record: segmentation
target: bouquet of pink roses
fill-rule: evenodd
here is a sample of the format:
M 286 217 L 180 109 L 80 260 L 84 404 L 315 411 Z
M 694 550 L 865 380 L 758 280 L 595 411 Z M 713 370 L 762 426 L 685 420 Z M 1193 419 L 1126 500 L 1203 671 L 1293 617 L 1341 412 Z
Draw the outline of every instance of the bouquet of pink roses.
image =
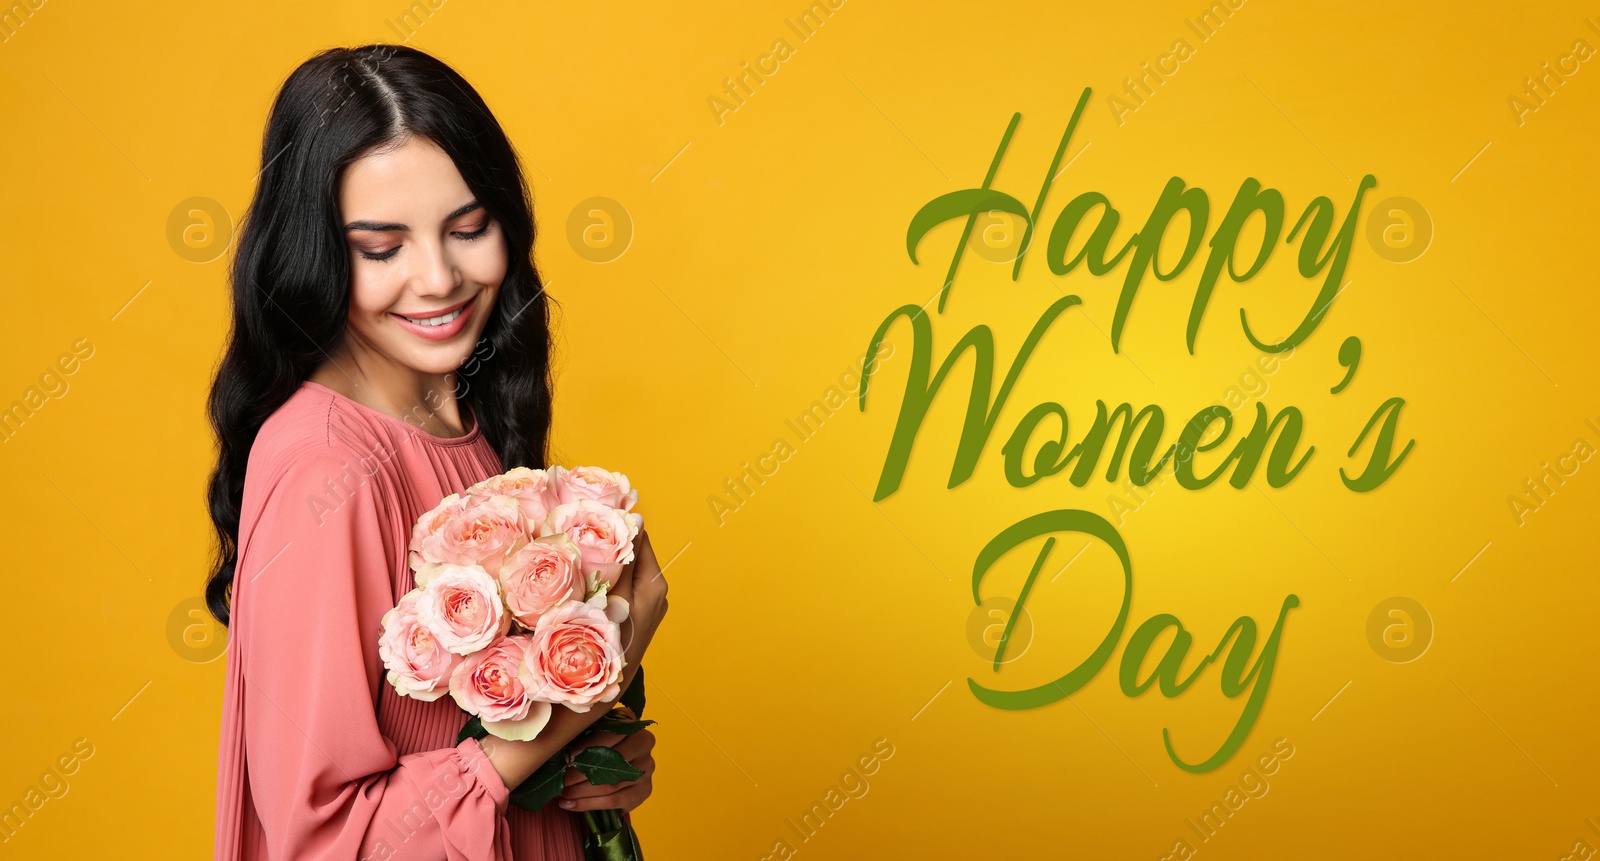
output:
M 472 717 L 457 740 L 488 735 L 514 740 L 532 740 L 544 728 L 557 704 L 579 712 L 618 696 L 624 661 L 620 629 L 629 609 L 624 598 L 609 594 L 633 556 L 643 517 L 631 511 L 638 499 L 626 476 L 595 467 L 556 468 L 545 470 L 517 468 L 450 495 L 418 520 L 408 549 L 416 584 L 384 618 L 378 649 L 397 694 L 428 702 L 448 694 Z M 511 793 L 513 803 L 534 811 L 563 790 L 565 768 L 574 767 L 596 784 L 635 779 L 643 774 L 612 748 L 572 744 Z M 591 830 L 591 858 L 639 858 L 636 838 L 617 810 L 584 814 Z M 616 733 L 632 733 L 654 722 L 636 719 L 643 707 L 641 671 L 620 706 L 601 718 L 593 728 Z

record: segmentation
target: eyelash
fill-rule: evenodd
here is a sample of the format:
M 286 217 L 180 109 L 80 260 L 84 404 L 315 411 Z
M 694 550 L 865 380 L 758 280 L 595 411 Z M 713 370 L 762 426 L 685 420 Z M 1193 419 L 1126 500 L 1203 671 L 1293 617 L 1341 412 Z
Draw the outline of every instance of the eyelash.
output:
M 399 245 L 384 252 L 375 254 L 359 248 L 358 252 L 364 259 L 376 262 L 385 262 L 393 258 L 399 249 Z M 486 235 L 491 225 L 486 221 L 483 227 L 470 233 L 456 232 L 452 234 L 457 238 L 464 241 L 474 241 Z

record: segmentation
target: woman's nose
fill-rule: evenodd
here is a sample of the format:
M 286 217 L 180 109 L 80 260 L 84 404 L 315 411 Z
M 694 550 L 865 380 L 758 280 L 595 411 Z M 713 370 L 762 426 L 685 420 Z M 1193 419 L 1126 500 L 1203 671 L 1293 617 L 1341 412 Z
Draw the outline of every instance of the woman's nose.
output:
M 413 258 L 416 267 L 411 279 L 411 289 L 416 295 L 446 297 L 455 290 L 458 282 L 456 268 L 445 253 L 441 244 L 436 242 L 422 244 Z

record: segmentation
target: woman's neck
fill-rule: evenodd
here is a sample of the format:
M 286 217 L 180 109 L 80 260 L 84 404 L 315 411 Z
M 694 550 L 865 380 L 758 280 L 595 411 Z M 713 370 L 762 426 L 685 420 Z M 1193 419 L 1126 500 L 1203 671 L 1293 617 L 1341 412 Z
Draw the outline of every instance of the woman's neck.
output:
M 460 437 L 470 432 L 456 398 L 457 379 L 454 374 L 426 374 L 369 352 L 354 351 L 342 345 L 337 348 L 314 370 L 309 379 L 368 407 L 403 420 L 430 434 L 441 437 Z

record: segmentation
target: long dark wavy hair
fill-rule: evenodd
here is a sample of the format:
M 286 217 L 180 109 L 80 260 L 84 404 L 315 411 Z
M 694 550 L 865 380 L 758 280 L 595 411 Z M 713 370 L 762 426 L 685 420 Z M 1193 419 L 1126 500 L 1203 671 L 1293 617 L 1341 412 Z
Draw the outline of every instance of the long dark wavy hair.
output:
M 368 152 L 413 136 L 428 139 L 450 156 L 468 187 L 503 231 L 509 266 L 482 337 L 493 347 L 491 358 L 465 367 L 465 394 L 483 436 L 497 451 L 504 468 L 545 466 L 551 415 L 549 306 L 531 255 L 535 232 L 530 195 L 514 148 L 478 93 L 455 70 L 428 54 L 400 45 L 372 45 L 323 51 L 296 68 L 277 93 L 265 131 L 257 188 L 241 226 L 230 274 L 232 300 L 231 332 L 209 394 L 208 412 L 218 443 L 218 459 L 208 485 L 208 505 L 220 548 L 204 592 L 209 610 L 224 626 L 229 622 L 247 458 L 262 423 L 290 398 L 344 336 L 350 298 L 349 252 L 339 218 L 338 193 L 344 168 Z

